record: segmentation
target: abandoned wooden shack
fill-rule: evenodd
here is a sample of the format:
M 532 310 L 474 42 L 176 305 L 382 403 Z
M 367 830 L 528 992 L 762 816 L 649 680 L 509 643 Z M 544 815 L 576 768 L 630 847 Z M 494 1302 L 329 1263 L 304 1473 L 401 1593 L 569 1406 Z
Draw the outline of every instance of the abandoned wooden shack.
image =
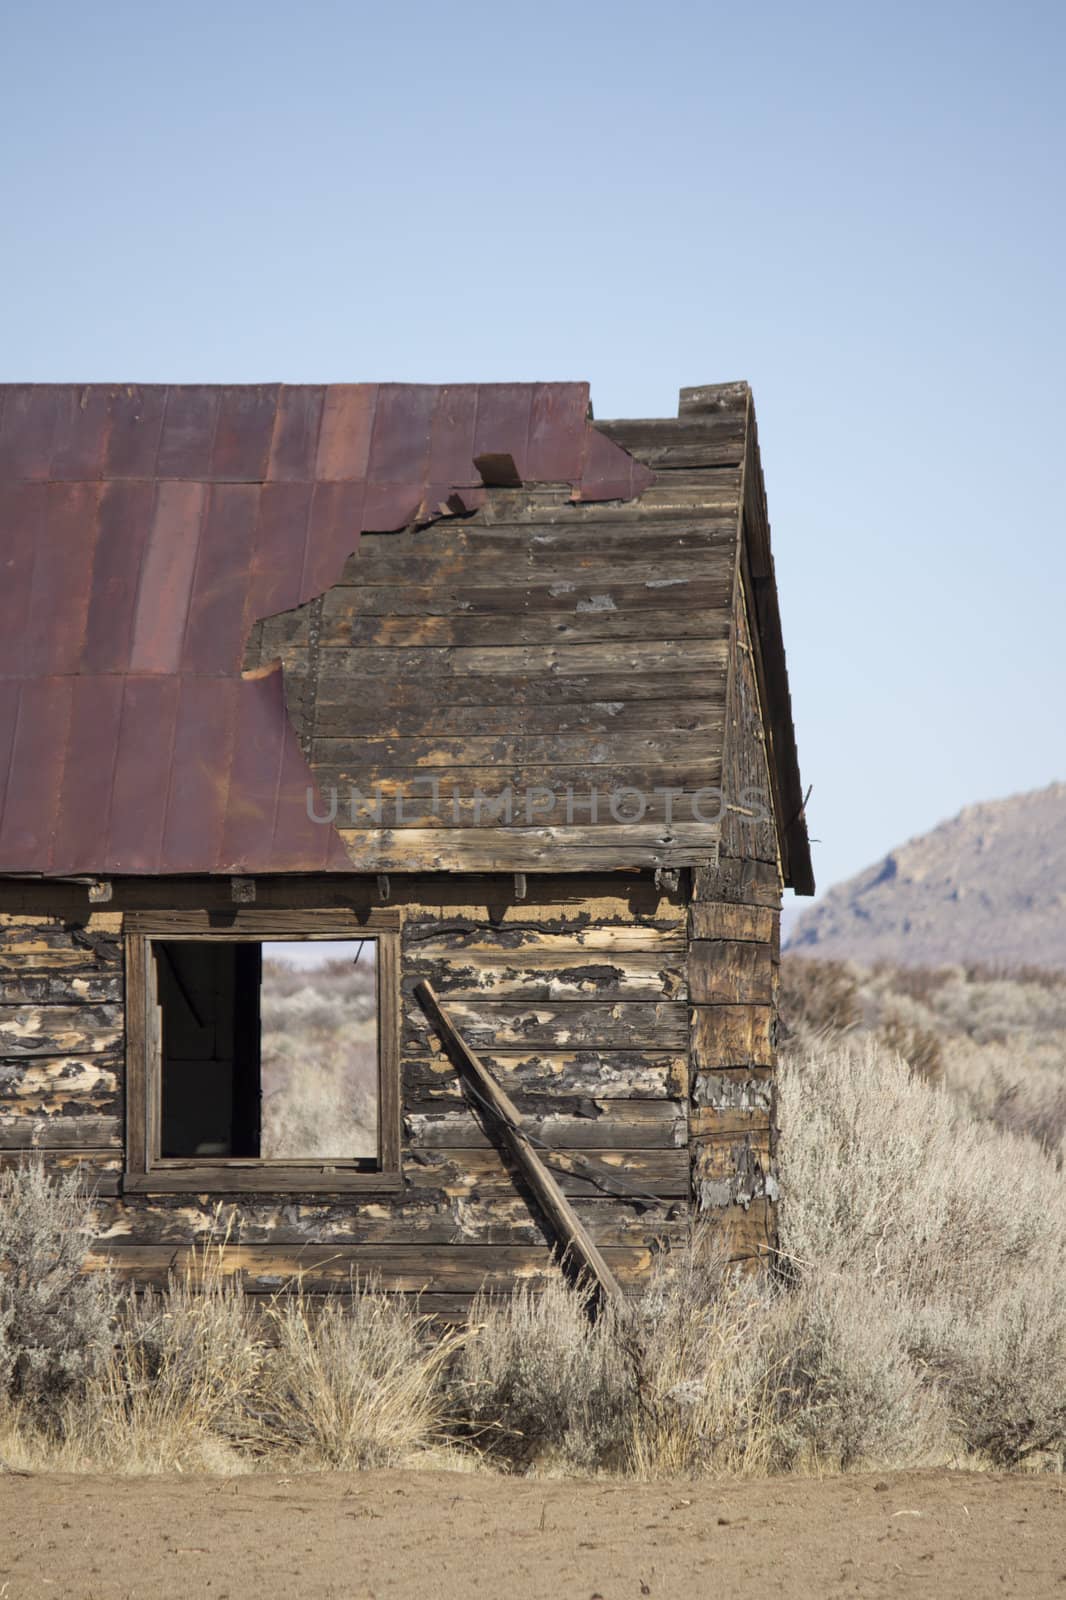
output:
M 731 1258 L 757 1258 L 774 1239 L 774 1013 L 782 887 L 813 891 L 752 397 L 744 383 L 683 389 L 677 418 L 596 423 L 584 384 L 466 386 L 7 386 L 0 404 L 0 1160 L 79 1169 L 96 1193 L 95 1260 L 140 1283 L 159 1282 L 220 1215 L 234 1224 L 228 1258 L 252 1292 L 271 1292 L 297 1272 L 309 1290 L 347 1289 L 352 1273 L 415 1293 L 446 1315 L 480 1287 L 543 1279 L 560 1239 L 558 1218 L 459 1058 L 466 1049 L 521 1119 L 521 1137 L 616 1280 L 630 1287 L 696 1212 L 711 1217 Z

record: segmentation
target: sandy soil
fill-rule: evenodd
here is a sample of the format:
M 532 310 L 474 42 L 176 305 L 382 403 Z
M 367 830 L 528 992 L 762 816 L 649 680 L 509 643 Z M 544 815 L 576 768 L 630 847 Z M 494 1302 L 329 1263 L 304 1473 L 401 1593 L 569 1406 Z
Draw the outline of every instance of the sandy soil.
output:
M 523 1480 L 444 1472 L 382 1472 L 351 1476 L 131 1479 L 3 1476 L 0 1480 L 0 1600 L 63 1596 L 78 1600 L 268 1600 L 287 1595 L 314 1600 L 410 1600 L 636 1600 L 640 1597 L 763 1597 L 898 1596 L 917 1597 L 1066 1596 L 1066 1486 L 1060 1480 L 947 1473 L 919 1473 L 823 1479 L 642 1485 Z

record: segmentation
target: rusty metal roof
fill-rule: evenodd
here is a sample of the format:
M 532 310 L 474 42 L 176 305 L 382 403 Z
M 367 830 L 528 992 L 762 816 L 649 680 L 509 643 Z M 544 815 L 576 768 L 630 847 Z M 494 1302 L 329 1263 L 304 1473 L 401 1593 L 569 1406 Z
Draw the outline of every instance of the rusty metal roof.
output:
M 509 454 L 523 482 L 570 483 L 578 500 L 630 499 L 652 481 L 652 474 L 588 422 L 588 386 L 569 384 L 252 386 L 41 385 L 0 387 L 0 872 L 66 875 L 353 870 L 337 834 L 308 820 L 304 795 L 311 776 L 285 711 L 281 674 L 242 679 L 244 644 L 256 620 L 296 606 L 332 585 L 363 532 L 387 532 L 433 516 L 450 495 L 473 507 L 481 482 L 474 458 Z

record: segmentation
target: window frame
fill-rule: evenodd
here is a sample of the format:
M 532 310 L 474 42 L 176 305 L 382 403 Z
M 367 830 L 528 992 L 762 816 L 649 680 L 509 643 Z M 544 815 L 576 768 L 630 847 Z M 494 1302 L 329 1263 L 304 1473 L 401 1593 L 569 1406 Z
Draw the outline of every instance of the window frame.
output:
M 124 1193 L 294 1193 L 333 1194 L 387 1192 L 402 1189 L 400 1087 L 400 913 L 391 909 L 356 912 L 344 909 L 284 910 L 235 907 L 226 910 L 127 912 L 124 919 L 126 971 L 126 1108 Z M 157 939 L 268 943 L 277 941 L 359 939 L 377 941 L 378 1047 L 378 1157 L 372 1168 L 364 1157 L 340 1160 L 244 1157 L 161 1157 L 162 1030 L 151 945 Z

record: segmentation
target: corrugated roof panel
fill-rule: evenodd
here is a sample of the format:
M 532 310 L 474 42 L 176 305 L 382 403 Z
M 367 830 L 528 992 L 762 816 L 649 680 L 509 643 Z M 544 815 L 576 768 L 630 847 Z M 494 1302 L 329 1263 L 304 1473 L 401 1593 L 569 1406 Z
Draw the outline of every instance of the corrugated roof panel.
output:
M 277 870 L 324 871 L 330 862 L 332 842 L 341 845 L 332 827 L 315 821 L 308 813 L 307 788 L 315 789 L 315 783 L 294 731 L 284 712 L 284 676 L 280 670 L 261 682 L 275 694 L 273 715 L 280 717 L 284 732 L 273 837 L 270 850 L 270 859 L 282 863 Z M 332 863 L 334 870 L 343 863 L 343 870 L 353 870 L 342 846 Z M 321 797 L 316 790 L 315 809 L 317 815 L 324 815 Z
M 21 680 L 0 677 L 0 827 L 4 816 L 6 796 L 11 787 L 13 770 L 12 759 L 14 741 L 17 724 L 21 685 Z
M 271 481 L 313 481 L 325 392 L 324 386 L 285 386 L 280 389 L 267 475 Z
M 208 490 L 181 657 L 183 671 L 202 674 L 239 673 L 244 652 L 243 615 L 258 515 L 260 485 L 248 483 L 213 484 Z
M 291 731 L 284 705 L 282 674 L 279 669 L 265 677 L 242 682 L 230 770 L 230 791 L 217 868 L 238 873 L 260 869 L 262 861 L 273 862 L 272 845 L 286 730 Z
M 49 478 L 60 389 L 52 385 L 12 385 L 7 390 L 0 433 L 0 477 L 9 480 L 45 480 Z
M 44 502 L 43 486 L 19 481 L 7 482 L 0 480 L 0 528 L 3 542 L 0 546 L 0 675 L 23 676 L 24 631 L 31 598 L 35 554 Z
M 175 676 L 132 676 L 126 676 L 114 771 L 106 852 L 107 870 L 117 874 L 155 874 L 166 870 L 161 845 L 172 772 L 172 755 L 181 681 Z
M 315 597 L 336 580 L 348 555 L 357 548 L 361 529 L 367 525 L 364 515 L 365 485 L 361 482 L 320 482 L 315 486 L 310 516 L 304 569 L 293 605 L 303 603 Z
M 269 460 L 280 385 L 243 386 L 225 388 L 221 394 L 211 459 L 210 474 L 215 481 L 261 482 L 265 477 Z
M 141 568 L 129 664 L 133 672 L 175 673 L 179 670 L 190 601 L 202 520 L 208 491 L 204 483 L 168 481 L 160 482 Z
M 110 423 L 103 472 L 105 478 L 154 479 L 168 391 L 165 385 L 118 385 L 109 391 L 109 407 Z
M 23 681 L 11 755 L 11 776 L 0 824 L 0 870 L 18 870 L 18 863 L 28 860 L 41 863 L 41 870 L 49 870 L 70 725 L 73 678 L 49 677 Z M 22 781 L 22 776 L 33 774 L 33 783 Z
M 526 472 L 531 482 L 577 482 L 581 476 L 589 396 L 588 386 L 584 384 L 537 384 L 533 391 L 529 428 L 529 446 L 526 463 Z
M 260 494 L 255 542 L 247 578 L 247 592 L 243 623 L 245 638 L 257 620 L 291 608 L 298 604 L 307 553 L 308 531 L 315 486 L 312 482 L 264 483 Z
M 384 384 L 379 387 L 366 478 L 369 485 L 404 485 L 409 497 L 426 483 L 432 421 L 438 390 L 433 386 Z
M 223 833 L 230 800 L 231 769 L 236 725 L 248 686 L 239 679 L 187 676 L 181 679 L 171 766 L 174 775 L 169 790 L 162 841 L 162 858 L 169 872 L 192 872 L 214 869 L 221 855 Z
M 168 387 L 155 471 L 159 478 L 206 480 L 210 477 L 213 442 L 222 391 L 214 386 L 175 386 Z
M 436 391 L 434 411 L 431 428 L 431 444 L 427 475 L 429 484 L 440 487 L 478 483 L 479 479 L 474 464 L 474 441 L 478 404 L 478 385 L 469 384 L 442 386 Z
M 480 386 L 478 411 L 474 442 L 474 457 L 496 453 L 511 454 L 520 477 L 526 473 L 533 392 L 533 386 L 528 384 L 494 384 Z
M 320 427 L 315 472 L 316 478 L 327 481 L 342 481 L 365 480 L 372 436 L 378 386 L 374 384 L 355 384 L 351 385 L 331 385 L 326 390 Z
M 41 484 L 33 489 L 42 502 L 37 521 L 32 582 L 27 610 L 23 619 L 23 671 L 28 678 L 76 672 L 80 665 L 85 641 L 100 485 L 92 482 Z
M 59 389 L 50 476 L 54 480 L 91 481 L 102 476 L 110 425 L 109 393 L 103 386 L 85 386 L 79 389 L 64 387 Z
M 155 508 L 156 484 L 149 480 L 116 480 L 103 484 L 97 514 L 97 526 L 85 642 L 81 670 L 87 673 L 122 673 L 129 669 L 134 625 L 142 565 Z
M 107 838 L 116 751 L 118 747 L 125 678 L 117 675 L 96 675 L 71 678 L 73 689 L 69 735 L 60 792 L 51 871 L 61 874 L 82 874 L 99 870 L 102 843 Z

